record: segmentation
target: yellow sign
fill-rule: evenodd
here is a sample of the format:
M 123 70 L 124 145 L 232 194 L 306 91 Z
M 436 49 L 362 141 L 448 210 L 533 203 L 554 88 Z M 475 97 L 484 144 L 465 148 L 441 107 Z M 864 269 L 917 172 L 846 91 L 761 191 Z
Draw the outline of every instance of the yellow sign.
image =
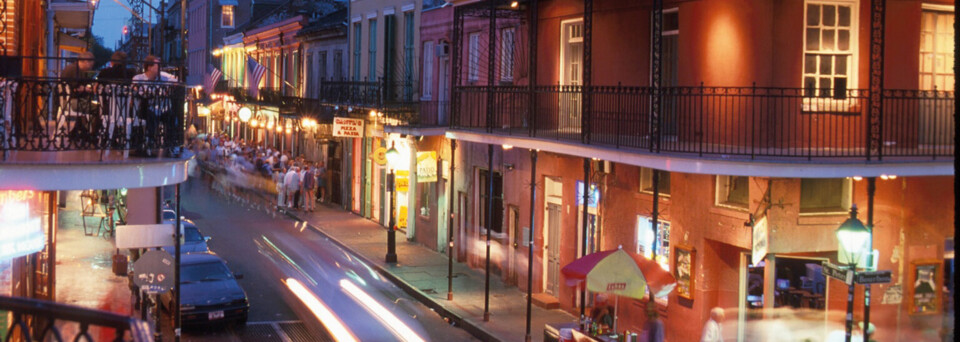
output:
M 409 172 L 405 170 L 396 170 L 396 192 L 407 192 L 409 188 Z
M 384 147 L 379 147 L 374 150 L 372 157 L 375 163 L 379 165 L 385 165 L 387 161 L 386 157 L 386 153 L 387 149 Z
M 417 183 L 436 182 L 437 180 L 437 166 L 436 151 L 429 151 L 427 152 L 417 152 Z
M 400 206 L 399 208 L 399 212 L 397 220 L 398 224 L 398 228 L 403 229 L 407 228 L 407 206 Z

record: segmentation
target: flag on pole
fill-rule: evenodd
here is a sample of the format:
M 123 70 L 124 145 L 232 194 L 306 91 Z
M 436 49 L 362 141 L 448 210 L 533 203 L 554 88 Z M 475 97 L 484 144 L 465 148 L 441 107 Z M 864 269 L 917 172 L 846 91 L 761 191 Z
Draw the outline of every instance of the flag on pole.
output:
M 258 97 L 259 91 L 259 85 L 262 78 L 266 72 L 266 68 L 262 65 L 256 62 L 254 58 L 248 55 L 247 63 L 246 74 L 248 82 L 248 92 L 250 96 L 254 97 Z
M 204 88 L 208 94 L 212 94 L 217 84 L 222 76 L 222 72 L 212 65 L 208 64 L 208 69 L 206 77 L 204 81 Z

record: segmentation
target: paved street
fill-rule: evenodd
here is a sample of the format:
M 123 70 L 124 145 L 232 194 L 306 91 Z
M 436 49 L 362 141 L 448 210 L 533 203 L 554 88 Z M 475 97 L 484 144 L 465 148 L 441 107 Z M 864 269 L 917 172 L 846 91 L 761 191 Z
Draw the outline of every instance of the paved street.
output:
M 183 214 L 194 221 L 204 234 L 213 237 L 209 244 L 211 250 L 225 259 L 233 272 L 244 275 L 239 282 L 248 294 L 251 306 L 248 325 L 244 328 L 231 326 L 184 330 L 184 341 L 321 341 L 330 339 L 328 331 L 285 284 L 284 279 L 296 279 L 316 295 L 344 324 L 353 336 L 364 341 L 398 341 L 396 323 L 387 328 L 382 322 L 391 322 L 382 312 L 357 304 L 360 300 L 347 289 L 359 288 L 397 318 L 408 329 L 425 340 L 442 341 L 468 341 L 474 339 L 463 330 L 451 327 L 438 315 L 377 274 L 374 270 L 316 232 L 283 215 L 277 215 L 270 209 L 214 192 L 197 179 L 183 185 Z

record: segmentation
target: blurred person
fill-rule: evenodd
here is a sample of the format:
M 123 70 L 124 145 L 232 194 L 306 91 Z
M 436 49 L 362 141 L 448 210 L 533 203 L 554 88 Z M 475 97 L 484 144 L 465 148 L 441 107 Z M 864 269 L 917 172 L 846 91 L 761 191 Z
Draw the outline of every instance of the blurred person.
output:
M 315 168 L 308 164 L 303 174 L 303 200 L 304 210 L 311 212 L 315 210 L 315 194 L 314 194 L 316 186 Z
M 61 71 L 59 77 L 67 81 L 67 86 L 63 95 L 68 95 L 63 114 L 68 121 L 73 121 L 73 128 L 59 127 L 63 124 L 59 121 L 57 130 L 68 129 L 72 141 L 84 141 L 88 143 L 94 143 L 97 136 L 96 126 L 94 122 L 99 120 L 99 108 L 93 103 L 95 87 L 92 83 L 92 69 L 95 63 L 93 52 L 86 51 L 79 54 L 77 61 L 69 64 Z
M 140 102 L 137 114 L 146 122 L 146 130 L 145 135 L 146 141 L 145 152 L 149 153 L 156 145 L 160 145 L 159 128 L 160 122 L 165 122 L 167 127 L 179 127 L 179 119 L 171 112 L 173 105 L 169 94 L 165 94 L 156 83 L 165 82 L 177 82 L 177 78 L 172 75 L 160 70 L 160 58 L 150 54 L 144 60 L 144 72 L 133 77 L 134 83 L 145 84 L 139 88 Z M 173 138 L 173 134 L 177 134 L 175 129 L 169 129 L 169 138 Z
M 640 342 L 663 342 L 664 340 L 665 331 L 664 324 L 659 314 L 656 309 L 656 302 L 648 301 L 646 310 L 647 316 L 647 321 L 643 327 L 643 331 L 640 337 Z
M 315 175 L 317 179 L 316 201 L 324 204 L 327 193 L 326 169 L 323 161 L 318 161 L 316 170 L 315 171 Z
M 86 51 L 79 54 L 77 61 L 69 64 L 61 71 L 59 77 L 64 78 L 83 80 L 87 80 L 91 78 L 92 69 L 95 63 L 93 52 Z
M 706 323 L 703 329 L 702 336 L 700 340 L 702 342 L 723 342 L 722 329 L 722 325 L 721 325 L 725 318 L 724 309 L 715 306 L 710 312 L 710 318 Z
M 286 193 L 285 202 L 287 209 L 295 209 L 295 194 L 299 191 L 300 187 L 300 179 L 297 166 L 290 167 L 283 180 L 284 186 Z
M 593 322 L 597 323 L 600 329 L 605 331 L 612 329 L 614 317 L 613 318 L 612 309 L 609 304 L 607 295 L 602 293 L 597 295 L 594 305 L 594 307 L 591 311 L 590 316 Z
M 111 55 L 110 66 L 100 71 L 97 77 L 98 80 L 105 81 L 127 81 L 132 80 L 136 73 L 135 71 L 127 66 L 127 61 L 128 55 L 122 51 L 116 51 Z
M 274 180 L 277 192 L 277 210 L 282 210 L 284 206 L 285 188 L 283 184 L 284 174 L 282 169 L 276 168 L 273 171 L 273 180 Z

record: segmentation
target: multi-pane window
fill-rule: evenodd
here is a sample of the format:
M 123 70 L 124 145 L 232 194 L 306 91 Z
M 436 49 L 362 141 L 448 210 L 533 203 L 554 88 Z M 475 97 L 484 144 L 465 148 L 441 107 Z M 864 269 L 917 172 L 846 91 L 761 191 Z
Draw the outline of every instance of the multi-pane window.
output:
M 509 82 L 513 81 L 514 59 L 515 35 L 515 28 L 506 28 L 501 31 L 500 80 L 502 81 Z
M 653 191 L 653 169 L 647 168 L 641 168 L 640 177 L 640 191 L 652 193 Z M 660 196 L 670 196 L 670 172 L 666 171 L 660 171 L 658 177 L 659 188 L 658 189 Z
M 818 2 L 807 1 L 805 11 L 804 51 L 803 72 L 803 86 L 805 90 L 805 96 L 834 97 L 844 97 L 848 84 L 854 84 L 853 73 L 856 60 L 855 56 L 856 46 L 856 10 L 855 3 L 851 1 Z
M 421 183 L 417 183 L 418 199 L 419 215 L 426 218 L 430 218 L 430 204 L 437 202 L 434 198 L 435 186 L 434 188 L 435 182 L 425 182 Z
M 376 50 L 377 42 L 377 23 L 376 19 L 369 19 L 369 38 L 368 42 L 369 46 L 368 53 L 368 77 L 369 81 L 376 81 L 377 65 L 377 48 Z
M 953 70 L 954 60 L 954 14 L 949 12 L 925 10 L 922 12 L 921 25 L 920 66 L 920 90 L 929 90 L 954 91 L 954 74 Z
M 361 31 L 362 27 L 360 22 L 354 24 L 354 52 L 353 75 L 354 81 L 359 81 L 361 78 L 360 63 L 361 65 L 361 44 L 362 36 Z
M 469 35 L 468 46 L 469 55 L 468 68 L 468 81 L 479 81 L 479 41 L 480 33 L 476 32 Z
M 801 185 L 800 208 L 800 213 L 831 213 L 846 212 L 851 207 L 851 201 L 852 183 L 849 179 L 837 178 L 826 178 L 822 179 L 801 179 Z
M 320 80 L 324 80 L 328 77 L 327 66 L 327 51 L 322 51 L 318 53 L 318 75 Z
M 638 215 L 636 229 L 636 252 L 641 255 L 649 259 L 654 259 L 664 270 L 669 270 L 670 258 L 670 234 L 671 226 L 669 222 L 659 220 L 657 229 L 655 234 L 653 227 L 653 222 L 651 218 Z M 656 252 L 656 258 L 653 257 L 654 251 Z
M 234 8 L 231 4 L 222 6 L 221 25 L 222 28 L 234 28 Z
M 421 90 L 421 94 L 424 99 L 430 99 L 432 95 L 432 85 L 434 58 L 434 45 L 433 41 L 427 41 L 423 43 L 423 50 L 422 54 L 423 58 L 423 74 L 421 82 L 422 89 Z
M 716 203 L 719 205 L 744 209 L 747 209 L 749 204 L 749 177 L 743 176 L 732 176 L 718 175 L 717 180 Z
M 313 94 L 315 87 L 315 81 L 314 73 L 315 69 L 314 64 L 313 54 L 307 52 L 305 62 L 305 73 L 306 87 L 304 95 L 309 97 Z

